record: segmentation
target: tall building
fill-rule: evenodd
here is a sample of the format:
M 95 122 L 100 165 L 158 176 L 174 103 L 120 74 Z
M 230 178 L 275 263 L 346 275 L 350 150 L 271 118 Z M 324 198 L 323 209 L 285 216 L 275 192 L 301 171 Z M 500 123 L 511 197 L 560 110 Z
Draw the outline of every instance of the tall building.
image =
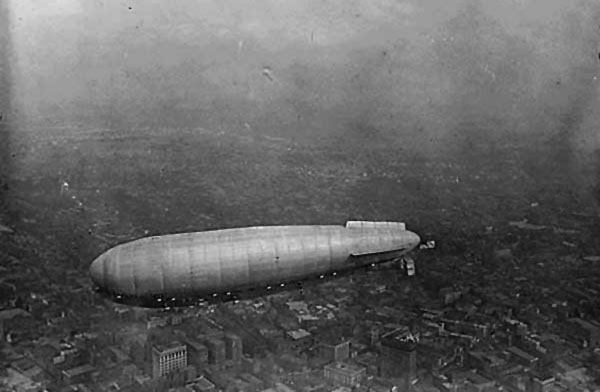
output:
M 417 378 L 416 340 L 411 335 L 407 336 L 403 334 L 382 336 L 381 341 L 382 361 L 381 368 L 382 376 L 387 377 L 401 377 L 405 376 L 409 382 Z
M 225 343 L 220 339 L 212 337 L 206 338 L 205 343 L 208 349 L 208 355 L 209 363 L 215 365 L 221 365 L 225 362 L 226 354 Z
M 243 347 L 242 340 L 238 335 L 231 333 L 227 333 L 224 337 L 225 342 L 226 358 L 232 361 L 237 364 L 241 362 L 242 355 L 243 351 Z
M 208 364 L 208 360 L 209 354 L 208 349 L 205 345 L 198 342 L 194 340 L 188 339 L 186 343 L 188 351 L 188 362 L 194 365 L 197 369 L 202 369 Z
M 177 370 L 185 368 L 187 365 L 187 346 L 176 342 L 175 342 L 169 346 L 156 345 L 152 347 L 152 372 L 153 378 L 157 379 Z

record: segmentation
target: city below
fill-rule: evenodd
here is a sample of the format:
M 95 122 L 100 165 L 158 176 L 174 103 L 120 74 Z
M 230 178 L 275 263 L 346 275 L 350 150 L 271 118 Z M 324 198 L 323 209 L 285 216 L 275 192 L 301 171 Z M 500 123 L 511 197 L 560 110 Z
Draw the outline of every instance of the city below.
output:
M 600 389 L 600 299 L 599 256 L 583 255 L 577 245 L 564 239 L 577 235 L 573 230 L 513 221 L 502 230 L 538 243 L 535 253 L 516 247 L 498 248 L 488 252 L 467 251 L 458 256 L 438 239 L 438 247 L 414 251 L 416 274 L 408 273 L 397 261 L 380 264 L 342 276 L 312 280 L 256 298 L 184 307 L 146 308 L 120 305 L 94 291 L 90 279 L 74 269 L 61 272 L 64 279 L 59 286 L 48 279 L 43 270 L 25 261 L 34 256 L 32 238 L 3 226 L 2 239 L 8 245 L 3 277 L 0 318 L 0 385 L 7 391 L 275 391 L 279 392 L 364 391 L 588 391 Z M 5 286 L 10 279 L 26 281 L 31 294 L 23 297 Z M 500 242 L 500 232 L 489 226 L 477 241 L 491 244 Z M 19 249 L 30 249 L 21 260 L 9 255 Z

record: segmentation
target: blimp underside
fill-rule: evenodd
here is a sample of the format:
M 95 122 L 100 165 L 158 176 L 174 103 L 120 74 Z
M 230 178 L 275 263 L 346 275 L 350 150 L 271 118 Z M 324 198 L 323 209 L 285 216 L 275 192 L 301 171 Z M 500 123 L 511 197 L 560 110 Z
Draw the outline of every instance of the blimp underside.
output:
M 92 264 L 91 271 L 92 278 L 98 286 L 111 292 L 131 296 L 174 295 L 200 295 L 213 293 L 244 290 L 255 287 L 299 280 L 316 275 L 353 268 L 369 263 L 387 260 L 398 257 L 414 248 L 420 242 L 417 235 L 405 229 L 403 224 L 392 222 L 351 222 L 343 226 L 268 226 L 218 230 L 204 232 L 176 234 L 145 238 L 119 245 L 103 254 Z

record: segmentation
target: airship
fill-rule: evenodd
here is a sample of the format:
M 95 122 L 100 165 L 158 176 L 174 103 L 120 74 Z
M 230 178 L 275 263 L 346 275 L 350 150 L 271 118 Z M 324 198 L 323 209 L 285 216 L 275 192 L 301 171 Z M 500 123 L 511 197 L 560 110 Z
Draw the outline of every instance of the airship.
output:
M 90 277 L 98 289 L 117 298 L 134 298 L 158 301 L 186 297 L 208 297 L 278 286 L 325 276 L 330 276 L 378 263 L 400 259 L 420 244 L 420 236 L 407 230 L 404 223 L 380 221 L 349 221 L 342 225 L 315 225 L 261 226 L 225 229 L 147 237 L 120 244 L 108 250 L 95 259 L 90 266 Z

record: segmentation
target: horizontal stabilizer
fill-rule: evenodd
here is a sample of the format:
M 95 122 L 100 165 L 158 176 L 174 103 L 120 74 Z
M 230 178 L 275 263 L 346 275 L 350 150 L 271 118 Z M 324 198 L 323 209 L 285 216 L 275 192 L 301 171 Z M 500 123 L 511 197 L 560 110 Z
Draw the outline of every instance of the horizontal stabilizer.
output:
M 401 222 L 372 221 L 347 221 L 345 227 L 350 229 L 354 229 L 356 228 L 361 229 L 368 228 L 383 229 L 406 230 L 405 224 Z

